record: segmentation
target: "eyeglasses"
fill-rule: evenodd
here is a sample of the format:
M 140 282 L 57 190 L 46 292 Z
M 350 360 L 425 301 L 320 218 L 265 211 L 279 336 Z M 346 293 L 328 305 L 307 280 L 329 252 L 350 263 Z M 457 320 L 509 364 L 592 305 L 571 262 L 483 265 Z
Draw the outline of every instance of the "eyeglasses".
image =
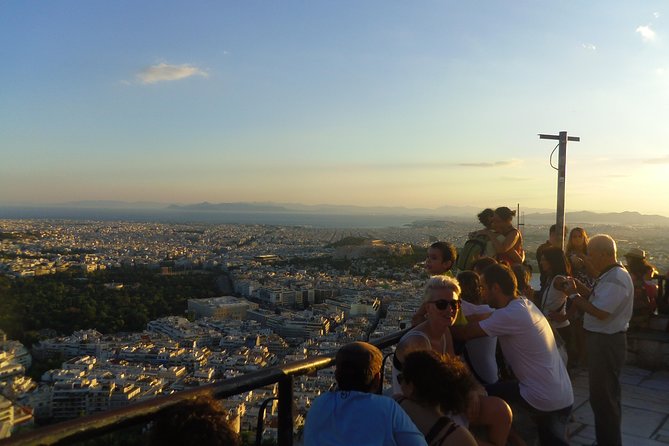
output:
M 449 300 L 441 299 L 439 300 L 431 301 L 428 303 L 433 303 L 436 307 L 436 308 L 440 310 L 444 310 L 450 307 L 450 309 L 455 310 L 457 310 L 460 306 L 460 300 Z

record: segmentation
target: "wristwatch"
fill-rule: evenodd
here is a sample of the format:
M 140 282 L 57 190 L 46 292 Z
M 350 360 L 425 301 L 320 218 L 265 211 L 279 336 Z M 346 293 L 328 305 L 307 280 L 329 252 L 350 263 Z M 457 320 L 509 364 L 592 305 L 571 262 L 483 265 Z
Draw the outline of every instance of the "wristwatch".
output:
M 577 293 L 575 293 L 568 296 L 569 299 L 573 299 L 579 297 L 581 297 L 581 294 Z

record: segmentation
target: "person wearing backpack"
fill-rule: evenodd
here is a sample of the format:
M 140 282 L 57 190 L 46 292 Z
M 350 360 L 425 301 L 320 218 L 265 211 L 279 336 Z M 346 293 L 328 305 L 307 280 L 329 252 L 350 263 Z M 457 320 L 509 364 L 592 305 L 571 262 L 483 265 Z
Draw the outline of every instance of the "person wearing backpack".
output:
M 483 257 L 493 257 L 497 254 L 493 244 L 490 240 L 487 231 L 493 231 L 492 225 L 494 214 L 494 210 L 490 208 L 486 208 L 477 215 L 478 220 L 484 227 L 484 229 L 472 232 L 468 234 L 468 239 L 459 251 L 455 266 L 458 271 L 467 271 L 472 270 L 474 263 L 479 259 Z M 505 237 L 501 236 L 502 240 Z

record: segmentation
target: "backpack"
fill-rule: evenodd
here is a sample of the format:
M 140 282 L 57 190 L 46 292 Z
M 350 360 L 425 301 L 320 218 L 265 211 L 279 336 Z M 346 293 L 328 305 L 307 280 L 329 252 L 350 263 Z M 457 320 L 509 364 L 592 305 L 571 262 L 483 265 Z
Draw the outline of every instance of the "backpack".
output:
M 459 250 L 458 256 L 455 265 L 459 271 L 471 270 L 473 263 L 482 256 L 483 256 L 485 251 L 488 240 L 486 236 L 477 236 L 466 241 L 465 245 Z

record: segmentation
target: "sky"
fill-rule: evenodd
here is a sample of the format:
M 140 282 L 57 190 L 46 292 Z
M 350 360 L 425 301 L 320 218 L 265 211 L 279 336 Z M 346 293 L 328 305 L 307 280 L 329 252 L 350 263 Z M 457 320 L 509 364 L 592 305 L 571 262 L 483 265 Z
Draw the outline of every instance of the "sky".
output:
M 175 203 L 262 202 L 434 208 L 445 205 L 555 209 L 557 183 L 553 140 L 540 140 L 537 134 L 565 132 L 582 140 L 567 144 L 566 211 L 637 212 L 669 216 L 669 50 L 669 9 L 664 1 L 394 1 L 390 0 L 172 1 L 61 1 L 7 0 L 0 2 L 0 205 L 39 205 L 85 200 L 110 200 Z

